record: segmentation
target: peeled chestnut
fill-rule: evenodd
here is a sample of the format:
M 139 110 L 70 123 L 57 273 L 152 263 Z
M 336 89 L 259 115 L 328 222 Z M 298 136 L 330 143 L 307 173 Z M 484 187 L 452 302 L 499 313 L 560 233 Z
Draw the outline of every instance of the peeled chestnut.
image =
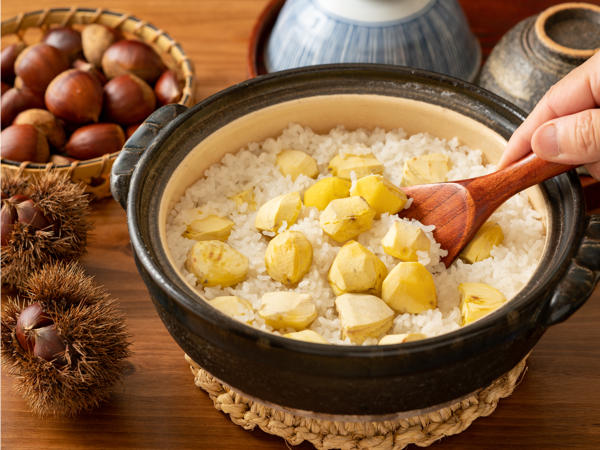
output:
M 132 74 L 124 74 L 110 80 L 104 87 L 104 113 L 108 120 L 116 122 L 120 124 L 127 125 L 134 124 L 142 121 L 154 111 L 156 102 L 152 88 L 143 80 Z
M 59 118 L 75 124 L 82 124 L 90 122 L 97 122 L 102 108 L 102 87 L 98 80 L 88 73 L 77 69 L 71 69 L 62 73 L 52 80 L 47 89 L 45 95 L 45 103 L 49 111 Z
M 53 46 L 43 43 L 39 43 L 28 47 L 21 52 L 17 58 L 15 64 L 15 72 L 17 76 L 21 78 L 27 87 L 36 92 L 43 93 L 51 81 L 59 74 L 67 69 L 69 65 L 68 59 L 64 53 Z
M 32 125 L 47 138 L 48 141 L 54 148 L 61 149 L 65 142 L 66 138 L 64 129 L 62 125 L 51 112 L 44 109 L 29 109 L 20 113 L 14 120 L 14 124 L 28 124 Z
M 117 31 L 104 25 L 98 24 L 89 24 L 83 29 L 81 33 L 83 52 L 86 60 L 90 63 L 97 67 L 101 67 L 102 61 L 102 57 L 107 48 L 120 38 Z
M 1 119 L 1 126 L 4 128 L 11 125 L 17 115 L 21 112 L 27 109 L 44 107 L 43 98 L 38 94 L 25 87 L 21 89 L 16 88 L 12 88 L 5 92 L 0 99 Z
M 106 84 L 107 80 L 103 73 L 90 63 L 84 61 L 80 59 L 74 60 L 73 67 L 75 68 L 87 72 L 91 75 L 95 77 L 100 83 L 102 85 Z
M 160 57 L 151 46 L 143 42 L 135 40 L 121 40 L 111 45 L 104 53 L 102 60 L 102 67 L 105 75 L 110 79 L 114 78 L 120 75 L 129 73 L 137 76 L 148 83 L 153 84 L 160 76 L 165 69 L 165 65 Z
M 36 129 L 33 125 L 25 124 L 8 126 L 0 135 L 0 155 L 4 158 L 15 161 L 29 161 L 41 163 L 46 162 L 49 157 L 49 147 L 45 136 Z
M 82 44 L 81 35 L 79 31 L 69 27 L 56 27 L 48 30 L 45 34 L 42 40 L 43 42 L 56 48 L 63 52 L 71 62 L 78 57 L 82 51 Z
M 18 55 L 25 48 L 25 44 L 22 42 L 18 42 L 10 45 L 2 49 L 0 56 L 0 76 L 2 81 L 9 84 L 13 83 L 15 76 L 14 65 Z
M 182 85 L 179 80 L 177 74 L 174 70 L 166 70 L 160 77 L 156 83 L 154 89 L 159 106 L 172 103 L 176 103 L 181 99 L 182 93 Z
M 51 361 L 66 350 L 66 346 L 60 337 L 52 319 L 45 313 L 39 303 L 34 303 L 22 311 L 17 320 L 15 334 L 17 340 L 24 351 L 44 359 L 47 361 Z
M 119 125 L 111 123 L 100 123 L 81 127 L 74 132 L 65 146 L 65 151 L 67 155 L 79 160 L 85 160 L 99 157 L 107 153 L 112 153 L 120 151 L 125 141 L 125 137 L 123 131 Z

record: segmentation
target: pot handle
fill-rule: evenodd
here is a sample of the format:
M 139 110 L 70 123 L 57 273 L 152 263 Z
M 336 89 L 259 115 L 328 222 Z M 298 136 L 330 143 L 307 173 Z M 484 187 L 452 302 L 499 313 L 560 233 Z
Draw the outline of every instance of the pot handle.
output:
M 600 278 L 600 215 L 591 215 L 588 219 L 587 226 L 578 252 L 571 262 L 566 274 L 557 287 L 545 309 L 543 321 L 547 326 L 562 322 L 572 315 L 592 294 Z
M 125 143 L 116 160 L 112 168 L 110 181 L 112 197 L 125 209 L 129 190 L 131 177 L 143 152 L 151 148 L 156 137 L 165 126 L 179 115 L 187 110 L 187 107 L 179 104 L 168 104 L 155 111 L 145 120 Z

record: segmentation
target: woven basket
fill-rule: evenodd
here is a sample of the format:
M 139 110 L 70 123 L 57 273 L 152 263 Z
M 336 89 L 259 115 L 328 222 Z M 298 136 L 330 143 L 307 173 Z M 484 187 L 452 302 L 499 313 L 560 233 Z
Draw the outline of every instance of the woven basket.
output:
M 222 382 L 204 370 L 187 355 L 184 355 L 194 376 L 194 384 L 208 393 L 216 409 L 226 414 L 232 422 L 248 431 L 259 428 L 265 432 L 282 438 L 291 445 L 298 445 L 305 441 L 310 442 L 317 450 L 400 450 L 412 444 L 422 447 L 428 446 L 445 437 L 461 433 L 469 427 L 476 419 L 492 414 L 496 408 L 500 399 L 510 396 L 522 380 L 527 370 L 526 364 L 527 356 L 511 370 L 487 386 L 461 399 L 423 411 L 405 412 L 383 417 L 371 416 L 363 418 L 359 416 L 330 416 L 303 411 L 291 410 L 281 406 L 266 403 L 247 396 Z
M 159 53 L 168 67 L 177 71 L 184 80 L 183 94 L 179 103 L 186 106 L 192 106 L 195 80 L 193 65 L 178 43 L 165 32 L 148 23 L 128 14 L 101 9 L 72 7 L 70 8 L 54 8 L 20 14 L 1 23 L 1 34 L 3 38 L 9 35 L 15 35 L 17 40 L 26 40 L 24 34 L 34 28 L 46 30 L 52 25 L 67 26 L 77 26 L 92 23 L 99 23 L 119 30 L 152 45 Z M 63 172 L 74 181 L 84 183 L 87 191 L 96 198 L 102 198 L 110 195 L 110 173 L 112 165 L 119 152 L 115 152 L 95 159 L 73 162 L 72 164 L 56 165 L 50 162 L 45 164 L 27 162 L 23 163 L 5 160 L 1 161 L 2 171 L 15 172 L 28 177 L 37 176 L 48 170 Z

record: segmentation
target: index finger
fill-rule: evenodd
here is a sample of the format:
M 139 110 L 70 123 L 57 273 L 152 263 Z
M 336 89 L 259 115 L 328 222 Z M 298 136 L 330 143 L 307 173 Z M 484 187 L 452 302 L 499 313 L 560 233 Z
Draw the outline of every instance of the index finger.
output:
M 544 123 L 555 118 L 576 113 L 585 110 L 593 108 L 600 105 L 600 52 L 597 53 L 581 65 L 570 72 L 562 79 L 549 89 L 520 127 L 515 131 L 510 139 L 499 163 L 499 168 L 505 167 L 514 161 L 519 159 L 531 151 L 531 138 L 536 129 Z

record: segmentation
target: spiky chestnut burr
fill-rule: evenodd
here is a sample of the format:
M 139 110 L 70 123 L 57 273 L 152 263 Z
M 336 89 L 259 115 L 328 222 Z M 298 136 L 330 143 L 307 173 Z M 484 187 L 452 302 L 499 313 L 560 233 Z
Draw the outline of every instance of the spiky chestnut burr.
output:
M 125 367 L 125 360 L 129 356 L 130 338 L 123 318 L 115 302 L 75 263 L 55 263 L 44 267 L 34 273 L 23 285 L 21 298 L 9 297 L 4 301 L 1 318 L 1 348 L 3 364 L 8 371 L 17 376 L 14 381 L 14 387 L 24 398 L 34 412 L 40 415 L 62 415 L 71 416 L 96 407 L 109 397 L 111 389 L 121 376 Z
M 84 251 L 87 241 L 87 234 L 91 226 L 89 218 L 89 200 L 82 186 L 73 183 L 63 175 L 53 172 L 48 172 L 36 179 L 25 179 L 9 173 L 2 173 L 2 210 L 1 214 L 2 224 L 1 254 L 2 284 L 18 289 L 31 272 L 48 263 L 61 260 L 67 261 L 79 258 Z

